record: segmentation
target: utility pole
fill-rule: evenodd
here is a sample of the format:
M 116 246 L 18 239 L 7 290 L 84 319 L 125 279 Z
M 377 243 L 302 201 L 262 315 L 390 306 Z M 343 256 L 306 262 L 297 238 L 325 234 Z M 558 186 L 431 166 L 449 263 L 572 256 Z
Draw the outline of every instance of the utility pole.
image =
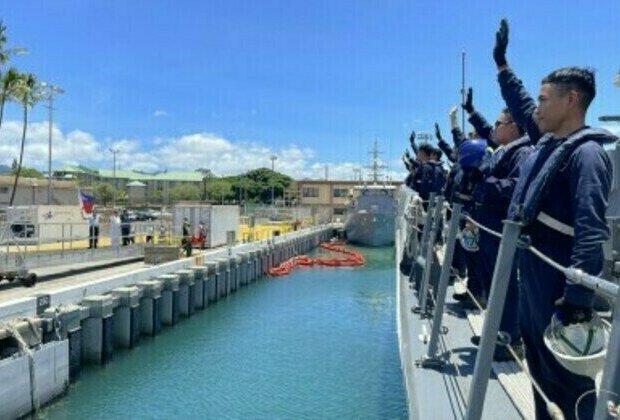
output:
M 329 166 L 327 165 L 326 164 L 324 169 L 325 173 L 325 178 L 326 182 L 328 180 Z
M 275 204 L 275 186 L 273 182 L 273 176 L 274 174 L 272 174 L 272 178 L 271 195 L 271 205 L 274 206 Z M 277 155 L 271 155 L 270 159 L 271 161 L 271 169 L 273 173 L 275 173 L 275 168 L 274 164 L 277 159 Z
M 462 75 L 461 86 L 462 104 L 465 103 L 465 61 L 466 53 L 464 49 L 462 52 Z M 461 118 L 462 124 L 462 131 L 465 135 L 465 112 L 464 108 L 461 107 L 462 119 Z
M 108 150 L 113 154 L 113 185 L 114 183 L 113 190 L 113 207 L 116 207 L 117 192 L 116 169 L 116 156 L 119 151 L 120 150 L 116 147 L 112 147 Z
M 55 94 L 63 94 L 64 90 L 58 86 L 42 82 L 40 84 L 44 96 L 47 97 L 48 103 L 47 107 L 48 111 L 49 124 L 48 131 L 48 177 L 47 200 L 48 205 L 52 204 L 53 197 L 52 182 L 52 149 L 53 127 L 53 103 Z

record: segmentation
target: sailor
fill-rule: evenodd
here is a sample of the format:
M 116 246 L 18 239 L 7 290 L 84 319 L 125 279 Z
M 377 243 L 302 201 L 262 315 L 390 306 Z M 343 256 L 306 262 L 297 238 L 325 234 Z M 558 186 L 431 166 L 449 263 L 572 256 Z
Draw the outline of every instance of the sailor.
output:
M 514 121 L 508 109 L 503 109 L 500 113 L 495 124 L 493 132 L 493 139 L 497 147 L 483 169 L 484 179 L 474 187 L 473 196 L 475 203 L 475 212 L 477 221 L 497 232 L 502 232 L 502 222 L 506 217 L 512 194 L 519 175 L 519 168 L 532 151 L 531 142 L 527 136 L 523 136 L 524 132 Z M 521 356 L 523 351 L 518 321 L 518 302 L 519 298 L 516 266 L 510 277 L 506 300 L 500 326 L 500 331 L 507 334 L 514 351 Z M 481 255 L 479 272 L 483 290 L 487 298 L 491 289 L 493 274 L 499 248 L 499 239 L 484 230 L 480 230 L 479 245 Z M 499 346 L 495 348 L 494 361 L 507 361 L 512 360 L 511 352 L 504 346 Z M 479 335 L 472 338 L 474 344 L 479 345 Z M 469 106 L 473 107 L 469 96 Z
M 580 269 L 587 273 L 597 275 L 602 271 L 603 263 L 602 245 L 610 237 L 605 217 L 613 165 L 601 145 L 617 140 L 610 132 L 585 126 L 586 112 L 595 95 L 595 81 L 593 72 L 584 68 L 570 67 L 554 71 L 542 80 L 538 104 L 535 114 L 541 132 L 546 133 L 522 166 L 509 209 L 509 218 L 520 221 L 531 245 L 561 265 Z M 565 325 L 586 322 L 592 318 L 593 292 L 581 286 L 567 282 L 563 274 L 526 250 L 521 250 L 518 260 L 521 285 L 520 322 L 529 370 L 546 395 L 561 408 L 566 418 L 574 418 L 576 410 L 579 418 L 592 418 L 595 396 L 593 382 L 590 378 L 573 374 L 561 366 L 544 344 L 543 335 L 554 314 Z M 535 393 L 536 418 L 548 418 L 543 399 Z
M 461 143 L 458 150 L 458 161 L 460 169 L 455 175 L 452 196 L 453 202 L 463 204 L 463 213 L 475 218 L 475 204 L 472 195 L 474 188 L 482 179 L 482 174 L 480 170 L 487 153 L 486 141 L 481 139 L 475 140 L 466 140 Z M 462 221 L 460 225 L 462 236 L 472 239 L 471 243 L 462 241 L 467 269 L 467 287 L 472 296 L 484 307 L 486 303 L 486 296 L 481 279 L 480 270 L 482 257 L 478 247 L 475 242 L 477 228 L 469 222 Z M 469 293 L 453 293 L 453 298 L 462 303 L 463 309 L 475 309 L 476 306 Z
M 435 135 L 438 141 L 438 146 L 446 155 L 448 160 L 453 163 L 446 177 L 446 182 L 442 194 L 450 205 L 454 202 L 453 197 L 453 192 L 454 180 L 460 168 L 458 161 L 458 142 L 452 148 L 445 139 L 443 139 L 439 125 L 435 122 Z M 467 274 L 466 269 L 465 252 L 460 243 L 460 241 L 456 241 L 455 246 L 452 264 L 452 273 L 451 278 L 453 279 L 456 274 L 461 278 L 465 278 Z M 451 216 L 451 212 L 448 210 L 447 219 L 450 220 Z

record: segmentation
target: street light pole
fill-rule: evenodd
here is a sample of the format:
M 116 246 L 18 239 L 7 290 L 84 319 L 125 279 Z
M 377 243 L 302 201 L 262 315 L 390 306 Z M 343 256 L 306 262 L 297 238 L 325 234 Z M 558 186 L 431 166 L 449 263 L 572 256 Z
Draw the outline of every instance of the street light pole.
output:
M 43 95 L 47 97 L 48 103 L 47 107 L 48 109 L 49 124 L 48 131 L 48 177 L 47 200 L 48 205 L 52 204 L 53 197 L 52 182 L 52 149 L 53 127 L 53 103 L 55 94 L 63 94 L 64 90 L 58 86 L 42 82 L 40 85 L 43 91 Z
M 112 151 L 113 157 L 113 184 L 114 182 L 113 191 L 113 207 L 116 207 L 116 199 L 117 194 L 116 189 L 117 191 L 116 172 L 116 156 L 119 151 L 119 149 L 115 147 L 112 147 L 109 149 L 111 153 Z
M 275 202 L 275 186 L 273 183 L 273 177 L 272 179 L 271 198 L 271 205 L 274 206 Z M 275 166 L 274 165 L 276 159 L 277 161 L 277 156 L 275 155 L 271 155 L 271 158 L 270 156 L 272 166 L 271 168 L 272 172 L 276 172 L 274 170 Z

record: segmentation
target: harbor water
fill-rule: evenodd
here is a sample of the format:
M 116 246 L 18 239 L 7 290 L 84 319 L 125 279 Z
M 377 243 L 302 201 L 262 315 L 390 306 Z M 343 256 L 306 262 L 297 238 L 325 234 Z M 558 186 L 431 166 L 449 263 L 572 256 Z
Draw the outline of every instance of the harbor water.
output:
M 407 418 L 407 404 L 398 351 L 395 312 L 394 248 L 358 248 L 366 255 L 367 265 L 361 268 L 329 268 L 296 270 L 289 276 L 259 281 L 202 311 L 151 339 L 142 339 L 139 346 L 131 351 L 117 352 L 110 363 L 102 367 L 85 368 L 66 396 L 40 411 L 38 417 L 50 419 L 89 418 L 106 419 L 135 418 Z

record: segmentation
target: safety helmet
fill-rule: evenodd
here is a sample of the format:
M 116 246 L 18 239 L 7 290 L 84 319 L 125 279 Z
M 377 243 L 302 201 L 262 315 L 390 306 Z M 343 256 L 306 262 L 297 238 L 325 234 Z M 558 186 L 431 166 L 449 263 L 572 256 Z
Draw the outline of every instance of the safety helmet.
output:
M 479 250 L 479 230 L 477 226 L 472 229 L 464 229 L 459 233 L 458 238 L 462 246 L 466 251 L 471 252 L 475 252 Z
M 462 168 L 478 168 L 481 164 L 487 154 L 487 141 L 480 139 L 470 139 L 462 142 L 458 149 L 459 163 Z
M 546 346 L 558 362 L 566 369 L 575 374 L 594 378 L 603 368 L 611 330 L 611 325 L 594 313 L 592 319 L 587 322 L 565 325 L 554 315 L 544 333 L 543 339 Z

